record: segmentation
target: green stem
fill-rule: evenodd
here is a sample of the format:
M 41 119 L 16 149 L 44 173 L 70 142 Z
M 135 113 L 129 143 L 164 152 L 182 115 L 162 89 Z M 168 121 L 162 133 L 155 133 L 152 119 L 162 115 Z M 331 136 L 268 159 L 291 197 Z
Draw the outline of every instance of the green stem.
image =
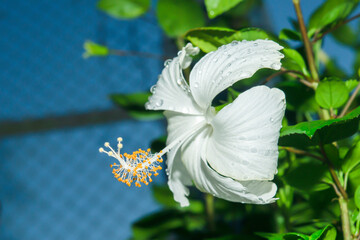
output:
M 315 63 L 311 44 L 308 37 L 302 13 L 300 6 L 300 0 L 293 0 L 293 2 L 298 20 L 299 25 L 304 44 L 307 58 L 311 74 L 314 81 L 318 82 L 319 78 Z
M 352 240 L 350 224 L 350 220 L 349 216 L 348 205 L 347 200 L 341 197 L 339 198 L 339 202 L 341 213 L 341 218 L 342 224 L 343 236 L 344 240 Z
M 215 216 L 214 201 L 214 197 L 210 194 L 205 194 L 206 209 L 206 213 L 209 230 L 213 232 L 214 230 L 215 232 Z

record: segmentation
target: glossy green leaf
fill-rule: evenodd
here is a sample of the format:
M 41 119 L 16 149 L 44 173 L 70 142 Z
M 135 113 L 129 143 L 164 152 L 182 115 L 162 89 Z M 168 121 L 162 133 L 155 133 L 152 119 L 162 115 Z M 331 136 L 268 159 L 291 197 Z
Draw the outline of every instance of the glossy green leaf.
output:
M 315 97 L 316 100 L 320 106 L 327 109 L 333 108 L 338 108 L 345 104 L 349 96 L 349 94 L 348 89 L 343 81 L 335 80 L 329 80 L 331 79 L 324 81 L 320 82 L 316 90 Z
M 314 233 L 310 236 L 309 240 L 335 240 L 336 238 L 337 233 L 335 228 L 331 225 L 329 225 L 325 227 L 325 228 L 318 231 Z
M 94 57 L 101 57 L 106 56 L 109 54 L 109 50 L 106 46 L 98 44 L 88 40 L 87 42 L 86 40 L 83 46 L 85 51 L 83 54 L 84 59 L 85 58 Z
M 309 237 L 303 234 L 299 233 L 284 233 L 286 234 L 278 233 L 257 233 L 255 234 L 269 240 L 309 240 Z
M 129 115 L 134 118 L 140 120 L 154 120 L 163 118 L 163 116 L 161 112 L 157 111 L 149 111 L 145 109 L 145 103 L 147 102 L 148 98 L 151 94 L 149 93 L 133 93 L 131 94 L 116 94 L 110 95 L 111 100 L 125 110 L 126 110 Z
M 354 196 L 354 200 L 356 205 L 359 210 L 360 208 L 360 186 L 358 186 L 355 192 Z
M 356 166 L 360 164 L 360 141 L 358 141 L 348 152 L 345 157 L 344 161 L 342 165 L 342 169 L 344 173 L 348 173 L 353 170 Z
M 328 173 L 328 169 L 325 165 L 319 162 L 306 162 L 308 163 L 303 163 L 291 170 L 284 176 L 286 183 L 295 188 L 302 191 L 307 192 L 320 191 L 329 188 L 329 185 L 324 183 L 323 180 Z
M 346 18 L 355 8 L 360 0 L 327 0 L 310 16 L 308 31 L 314 33 L 330 25 L 333 25 L 342 20 Z
M 205 4 L 209 18 L 214 18 L 219 15 L 229 10 L 235 6 L 239 3 L 243 1 L 244 0 L 205 0 Z
M 258 28 L 247 28 L 237 31 L 230 29 L 226 28 L 214 27 L 205 27 L 193 29 L 187 32 L 185 36 L 191 43 L 199 47 L 203 52 L 207 53 L 215 50 L 222 45 L 230 43 L 235 40 L 241 41 L 244 40 L 268 39 L 272 39 L 274 38 L 263 30 Z
M 286 48 L 282 50 L 285 56 L 285 57 L 282 61 L 282 66 L 287 69 L 289 70 L 293 70 L 301 72 L 305 75 L 308 76 L 310 76 L 309 71 L 308 73 L 307 68 L 305 62 L 303 58 L 297 51 L 293 49 Z
M 290 146 L 301 147 L 317 145 L 321 143 L 325 144 L 345 138 L 350 136 L 357 132 L 358 130 L 360 115 L 360 106 L 345 116 L 341 118 L 334 119 L 328 120 L 318 120 L 310 122 L 303 122 L 296 125 L 284 127 L 281 129 L 279 143 L 280 146 Z
M 359 37 L 348 24 L 344 24 L 344 25 L 336 29 L 331 33 L 334 38 L 341 43 L 347 45 L 352 46 L 356 46 L 359 40 Z
M 350 80 L 346 80 L 345 83 L 346 87 L 347 87 L 349 92 L 350 92 L 356 88 L 356 86 L 360 83 L 355 79 L 348 79 Z
M 340 168 L 342 164 L 341 160 L 339 156 L 339 151 L 337 147 L 336 147 L 332 144 L 327 144 L 325 145 L 324 146 L 324 150 L 329 159 L 335 167 L 335 168 L 340 169 Z
M 97 3 L 97 7 L 101 10 L 113 17 L 120 19 L 130 19 L 138 17 L 142 15 L 149 9 L 151 1 L 149 0 L 101 0 Z
M 159 0 L 157 6 L 157 17 L 160 25 L 165 32 L 169 37 L 175 37 L 180 36 L 184 34 L 189 30 L 195 28 L 204 26 L 205 20 L 203 12 L 198 2 L 194 0 L 183 0 L 179 1 L 169 0 Z
M 293 40 L 300 41 L 301 39 L 301 34 L 299 32 L 289 29 L 282 29 L 281 32 L 280 30 L 279 39 L 286 40 Z

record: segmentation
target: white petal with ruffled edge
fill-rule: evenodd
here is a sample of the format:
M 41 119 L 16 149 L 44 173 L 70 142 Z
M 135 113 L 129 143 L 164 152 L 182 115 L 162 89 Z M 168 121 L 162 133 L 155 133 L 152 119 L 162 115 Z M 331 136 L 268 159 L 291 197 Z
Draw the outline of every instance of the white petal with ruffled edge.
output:
M 187 171 L 183 164 L 181 160 L 181 153 L 179 150 L 180 144 L 176 145 L 167 155 L 167 172 L 169 176 L 168 184 L 171 191 L 173 192 L 175 201 L 179 202 L 182 207 L 190 205 L 186 196 L 188 196 L 189 192 L 188 188 L 186 186 L 192 185 L 192 178 Z M 202 130 L 206 125 L 205 117 L 203 115 L 197 116 L 183 114 L 170 111 L 165 111 L 164 114 L 168 121 L 168 129 L 167 145 L 168 145 L 179 139 L 185 140 L 192 137 L 192 135 L 198 134 L 196 133 Z
M 189 139 L 182 145 L 181 152 L 181 158 L 185 166 L 198 189 L 204 192 L 209 193 L 215 196 L 229 201 L 246 203 L 261 204 L 271 203 L 276 200 L 272 197 L 276 194 L 277 187 L 274 183 L 265 181 L 250 181 L 240 182 L 227 177 L 222 176 L 212 169 L 210 168 L 205 159 L 208 155 L 207 150 L 209 148 L 206 143 L 212 129 L 209 128 Z M 183 197 L 187 197 L 184 194 Z
M 207 155 L 207 160 L 212 168 L 222 175 L 230 177 L 237 180 L 272 180 L 277 168 L 278 150 L 277 144 L 283 116 L 285 109 L 285 98 L 284 94 L 281 90 L 274 88 L 271 89 L 265 86 L 259 86 L 250 89 L 239 95 L 235 101 L 222 109 L 212 120 L 213 132 L 208 142 Z
M 172 60 L 167 60 L 165 67 L 162 72 L 157 83 L 151 89 L 152 96 L 149 97 L 149 101 L 145 105 L 146 110 L 167 110 L 179 112 L 189 114 L 201 114 L 201 110 L 194 101 L 190 91 L 189 87 L 184 78 L 182 72 L 178 56 Z
M 190 74 L 190 87 L 193 97 L 199 106 L 204 109 L 210 106 L 213 99 L 216 95 L 233 84 L 237 81 L 251 77 L 256 71 L 262 68 L 269 68 L 279 70 L 281 66 L 280 60 L 284 55 L 278 51 L 284 48 L 272 41 L 268 40 L 257 40 L 255 41 L 243 41 L 241 42 L 235 41 L 227 45 L 222 46 L 217 50 L 206 55 L 195 65 Z

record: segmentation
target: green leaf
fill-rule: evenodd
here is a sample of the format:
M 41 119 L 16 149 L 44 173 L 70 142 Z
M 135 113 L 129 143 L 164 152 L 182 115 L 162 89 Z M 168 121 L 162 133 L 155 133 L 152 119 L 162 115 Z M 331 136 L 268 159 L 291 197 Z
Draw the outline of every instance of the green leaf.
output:
M 342 162 L 341 164 L 341 160 L 339 156 L 339 151 L 337 147 L 336 147 L 332 144 L 327 144 L 325 145 L 324 146 L 324 150 L 329 159 L 332 163 L 337 169 L 340 169 Z
M 348 152 L 345 157 L 344 161 L 342 165 L 342 169 L 344 173 L 348 173 L 352 171 L 359 163 L 360 165 L 360 141 L 358 141 Z
M 359 210 L 360 208 L 360 186 L 358 186 L 355 192 L 354 196 L 354 200 L 356 205 Z
M 359 0 L 327 0 L 310 16 L 308 31 L 312 33 L 319 31 L 328 26 L 332 26 L 344 19 L 353 11 L 358 4 Z
M 244 0 L 205 0 L 205 4 L 209 18 L 211 19 L 229 10 L 235 6 L 239 3 L 243 1 Z
M 348 79 L 350 80 L 346 80 L 345 83 L 346 87 L 347 87 L 349 92 L 350 92 L 355 89 L 359 82 L 355 79 Z
M 162 28 L 169 37 L 175 37 L 183 35 L 185 33 L 190 29 L 205 26 L 205 20 L 203 12 L 200 5 L 194 0 L 183 0 L 179 1 L 169 0 L 159 0 L 157 6 L 157 15 L 159 23 Z
M 306 162 L 308 163 L 303 163 L 291 170 L 284 176 L 286 183 L 295 188 L 301 191 L 308 192 L 320 191 L 329 188 L 329 185 L 322 182 L 328 173 L 326 166 L 319 162 Z
M 85 51 L 83 54 L 83 57 L 86 58 L 92 57 L 95 56 L 102 56 L 100 57 L 106 56 L 109 54 L 109 50 L 106 46 L 98 44 L 88 40 L 87 42 L 86 40 L 83 46 Z
M 143 240 L 152 239 L 158 239 L 160 235 L 165 233 L 171 230 L 182 228 L 184 223 L 183 216 L 181 212 L 174 210 L 165 210 L 148 215 L 137 221 L 132 225 L 133 235 L 134 239 L 145 239 Z
M 337 41 L 346 45 L 352 46 L 356 46 L 356 45 L 358 42 L 358 34 L 356 34 L 348 24 L 344 24 L 344 25 L 338 28 L 331 32 L 331 33 L 333 36 Z
M 315 97 L 316 100 L 321 107 L 328 109 L 334 108 L 338 108 L 344 104 L 347 100 L 349 95 L 348 89 L 343 81 L 335 80 L 335 78 L 331 78 L 331 79 L 320 82 L 316 90 Z
M 337 233 L 335 228 L 331 225 L 329 225 L 322 229 L 316 232 L 311 235 L 309 240 L 335 240 L 336 238 Z
M 114 94 L 110 95 L 111 100 L 116 104 L 123 108 L 132 117 L 139 120 L 154 120 L 163 118 L 163 116 L 161 112 L 157 111 L 149 111 L 144 108 L 145 104 L 148 100 L 148 97 L 152 94 L 150 93 L 133 93 L 129 94 Z
M 287 233 L 283 234 L 279 233 L 256 233 L 256 235 L 260 236 L 269 240 L 309 240 L 309 237 L 303 234 L 299 233 Z
M 214 27 L 203 27 L 199 28 L 193 29 L 187 32 L 185 36 L 191 43 L 199 47 L 203 52 L 207 53 L 215 50 L 222 45 L 230 43 L 235 40 L 241 41 L 244 40 L 269 39 L 275 39 L 263 30 L 258 28 L 245 28 L 238 31 L 226 28 Z
M 297 51 L 293 49 L 286 48 L 282 50 L 285 56 L 285 57 L 282 61 L 283 67 L 289 70 L 294 70 L 302 72 L 305 76 L 310 76 L 309 71 L 308 73 L 307 68 L 305 62 L 303 58 Z
M 299 32 L 289 29 L 282 29 L 279 35 L 279 39 L 286 40 L 293 40 L 300 41 L 301 39 L 301 34 Z
M 280 146 L 290 146 L 301 147 L 312 146 L 317 145 L 321 143 L 325 144 L 345 138 L 349 137 L 358 131 L 360 114 L 360 106 L 345 116 L 341 118 L 334 119 L 328 120 L 318 120 L 310 122 L 303 122 L 293 126 L 289 126 L 281 128 L 279 143 Z
M 97 3 L 97 7 L 109 15 L 115 18 L 122 19 L 130 19 L 138 17 L 142 15 L 149 9 L 151 0 L 101 0 Z

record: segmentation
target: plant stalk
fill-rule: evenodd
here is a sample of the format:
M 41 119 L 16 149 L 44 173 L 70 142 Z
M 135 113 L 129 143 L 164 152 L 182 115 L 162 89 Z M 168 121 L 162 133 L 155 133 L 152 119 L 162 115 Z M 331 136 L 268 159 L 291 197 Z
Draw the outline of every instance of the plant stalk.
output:
M 339 202 L 341 213 L 341 220 L 342 224 L 343 236 L 344 240 L 352 240 L 351 230 L 350 221 L 349 215 L 348 206 L 347 200 L 342 197 L 339 198 Z
M 307 58 L 311 74 L 313 79 L 311 80 L 318 82 L 319 78 L 314 59 L 314 57 L 311 44 L 307 34 L 307 32 L 302 13 L 300 6 L 300 0 L 293 0 L 293 2 L 298 20 L 299 25 L 304 44 Z
M 214 197 L 210 194 L 205 194 L 206 209 L 206 213 L 208 226 L 210 231 L 213 232 L 215 231 L 215 216 L 214 201 Z

